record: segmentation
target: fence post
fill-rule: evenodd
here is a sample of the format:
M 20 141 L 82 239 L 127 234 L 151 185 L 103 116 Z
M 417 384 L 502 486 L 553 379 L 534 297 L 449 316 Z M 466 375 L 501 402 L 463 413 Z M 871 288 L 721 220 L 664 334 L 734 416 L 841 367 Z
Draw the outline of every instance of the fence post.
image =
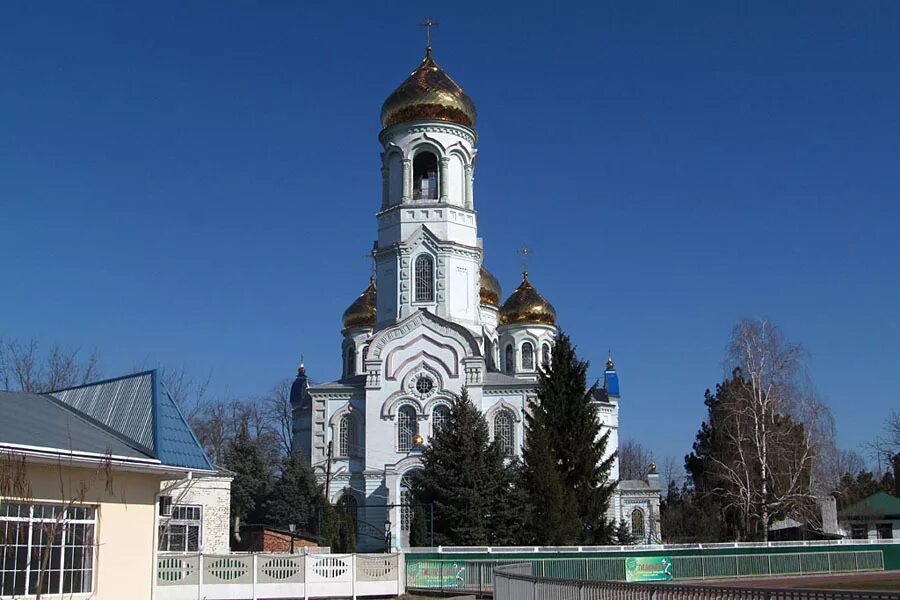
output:
M 357 600 L 356 591 L 356 582 L 357 574 L 356 567 L 357 565 L 356 554 L 354 553 L 350 555 L 351 588 L 351 594 L 352 600 Z
M 828 561 L 828 571 L 830 575 L 832 573 L 832 569 L 831 552 L 826 552 L 827 557 Z
M 198 555 L 198 563 L 199 567 L 198 572 L 198 600 L 203 600 L 203 590 L 204 568 L 204 556 L 202 553 Z
M 304 600 L 308 600 L 309 596 L 310 580 L 309 576 L 310 572 L 310 554 L 305 552 L 302 558 L 303 563 L 304 581 Z
M 252 556 L 252 600 L 257 600 L 258 566 L 258 554 L 255 552 Z

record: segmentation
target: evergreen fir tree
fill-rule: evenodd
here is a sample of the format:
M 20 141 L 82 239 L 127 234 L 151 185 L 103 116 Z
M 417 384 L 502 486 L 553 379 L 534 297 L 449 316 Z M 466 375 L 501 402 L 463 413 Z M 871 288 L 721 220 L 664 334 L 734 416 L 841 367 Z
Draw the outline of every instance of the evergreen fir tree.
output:
M 280 476 L 274 485 L 272 494 L 267 506 L 266 522 L 285 528 L 291 524 L 295 524 L 299 532 L 308 533 L 316 531 L 316 513 L 321 491 L 307 459 L 300 453 L 291 453 L 282 460 Z
M 423 467 L 414 479 L 414 493 L 420 502 L 433 505 L 434 517 L 434 544 L 439 545 L 488 545 L 491 539 L 493 510 L 496 505 L 496 495 L 503 491 L 499 484 L 504 480 L 504 458 L 500 450 L 490 443 L 487 424 L 481 412 L 472 403 L 465 389 L 451 405 L 449 422 L 435 433 L 422 453 Z
M 226 449 L 224 459 L 225 467 L 235 474 L 231 486 L 231 516 L 233 521 L 239 519 L 240 524 L 265 523 L 266 505 L 273 488 L 273 478 L 264 449 L 257 439 L 251 438 L 247 424 L 245 421 L 240 426 L 237 434 Z
M 502 473 L 491 511 L 492 530 L 489 543 L 493 546 L 502 546 L 531 544 L 533 540 L 531 533 L 531 508 L 527 491 L 524 482 L 523 463 L 516 457 L 509 461 Z
M 542 427 L 534 425 L 532 416 L 526 416 L 526 433 L 523 451 L 524 464 L 522 476 L 523 487 L 528 496 L 530 511 L 529 515 L 531 538 L 527 543 L 554 546 L 572 544 L 578 537 L 581 530 L 581 523 L 578 517 L 578 508 L 572 491 L 566 487 L 555 452 L 550 444 L 548 432 Z
M 625 520 L 622 518 L 616 528 L 614 538 L 615 544 L 620 545 L 631 545 L 636 543 L 636 539 L 632 534 L 630 528 Z
M 415 547 L 423 547 L 428 545 L 427 527 L 425 509 L 421 502 L 416 501 L 414 505 L 414 510 L 413 517 L 410 528 L 409 541 L 410 546 Z
M 611 541 L 614 527 L 605 517 L 614 484 L 607 482 L 615 456 L 604 457 L 610 431 L 602 431 L 594 402 L 597 385 L 588 389 L 586 382 L 588 362 L 579 360 L 569 337 L 561 332 L 552 348 L 551 364 L 540 372 L 536 400 L 530 402 L 526 425 L 526 447 L 531 447 L 530 457 L 526 455 L 527 470 L 534 471 L 526 476 L 533 486 L 531 502 L 533 507 L 544 512 L 569 510 L 570 502 L 574 502 L 578 523 L 578 533 L 566 543 L 602 544 Z M 550 470 L 556 470 L 564 492 L 556 490 L 556 483 L 550 475 Z M 537 483 L 538 472 L 548 479 L 543 483 L 544 489 Z M 557 503 L 556 510 L 546 505 L 548 498 Z M 570 536 L 568 528 L 564 528 L 559 535 Z

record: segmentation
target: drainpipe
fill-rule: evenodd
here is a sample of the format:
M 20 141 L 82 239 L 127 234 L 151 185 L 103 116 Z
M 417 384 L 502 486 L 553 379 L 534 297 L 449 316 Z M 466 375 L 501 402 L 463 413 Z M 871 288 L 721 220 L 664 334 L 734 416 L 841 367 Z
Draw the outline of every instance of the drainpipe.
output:
M 193 479 L 193 471 L 188 471 L 184 478 L 176 480 L 174 483 L 158 491 L 154 496 L 154 514 L 153 529 L 152 562 L 153 565 L 152 574 L 151 599 L 156 600 L 157 596 L 157 584 L 158 578 L 159 524 L 160 517 L 159 513 L 160 498 L 168 492 L 180 485 Z

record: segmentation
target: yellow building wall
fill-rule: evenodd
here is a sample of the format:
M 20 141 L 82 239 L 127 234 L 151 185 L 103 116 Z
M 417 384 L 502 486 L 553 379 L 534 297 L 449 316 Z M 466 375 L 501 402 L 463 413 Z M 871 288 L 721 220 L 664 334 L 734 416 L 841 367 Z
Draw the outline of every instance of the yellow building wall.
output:
M 64 460 L 62 465 L 45 465 L 26 462 L 26 471 L 33 502 L 65 503 L 81 496 L 81 489 L 85 487 L 84 504 L 98 506 L 95 539 L 94 593 L 88 596 L 91 600 L 151 600 L 155 566 L 154 556 L 155 542 L 155 495 L 160 488 L 161 475 L 113 470 L 109 472 L 97 468 L 68 465 Z M 83 594 L 75 594 L 74 598 L 85 598 Z M 46 594 L 43 598 L 57 598 Z

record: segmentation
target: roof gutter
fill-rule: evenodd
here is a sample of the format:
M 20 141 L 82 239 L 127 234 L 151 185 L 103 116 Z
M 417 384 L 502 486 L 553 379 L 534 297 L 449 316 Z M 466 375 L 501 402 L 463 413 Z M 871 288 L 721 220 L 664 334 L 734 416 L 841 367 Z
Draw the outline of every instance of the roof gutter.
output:
M 0 443 L 0 449 L 23 456 L 28 457 L 40 464 L 58 464 L 62 459 L 72 466 L 91 466 L 107 462 L 117 470 L 160 474 L 161 475 L 179 475 L 185 473 L 195 473 L 199 475 L 214 475 L 216 471 L 208 470 L 201 470 L 190 468 L 163 464 L 157 459 L 133 457 L 67 450 L 55 448 L 6 443 Z

